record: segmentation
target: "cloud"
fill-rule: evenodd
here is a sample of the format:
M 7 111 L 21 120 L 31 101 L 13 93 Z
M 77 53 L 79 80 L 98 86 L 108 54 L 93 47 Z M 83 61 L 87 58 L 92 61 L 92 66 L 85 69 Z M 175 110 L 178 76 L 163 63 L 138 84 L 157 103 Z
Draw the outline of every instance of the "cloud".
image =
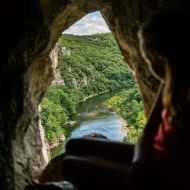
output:
M 73 25 L 68 29 L 63 32 L 63 34 L 67 34 L 82 35 L 89 35 L 97 33 L 110 32 L 107 25 L 105 21 L 100 13 L 101 12 L 93 12 L 95 13 L 91 13 L 85 16 Z

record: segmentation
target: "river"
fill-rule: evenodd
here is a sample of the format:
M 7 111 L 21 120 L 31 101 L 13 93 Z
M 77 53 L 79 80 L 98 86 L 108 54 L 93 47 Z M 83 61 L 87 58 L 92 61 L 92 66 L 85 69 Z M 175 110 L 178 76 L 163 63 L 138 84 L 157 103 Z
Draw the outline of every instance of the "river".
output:
M 66 141 L 72 138 L 83 137 L 81 136 L 86 135 L 92 133 L 100 133 L 110 139 L 118 141 L 122 141 L 124 137 L 126 134 L 126 130 L 122 129 L 125 124 L 125 123 L 122 117 L 115 113 L 110 111 L 106 106 L 105 104 L 106 100 L 113 96 L 112 94 L 103 94 L 105 95 L 101 95 L 93 97 L 79 104 L 77 112 L 77 123 L 75 126 L 71 126 L 73 129 L 70 134 Z M 63 145 L 60 145 L 52 150 L 52 157 L 63 151 Z

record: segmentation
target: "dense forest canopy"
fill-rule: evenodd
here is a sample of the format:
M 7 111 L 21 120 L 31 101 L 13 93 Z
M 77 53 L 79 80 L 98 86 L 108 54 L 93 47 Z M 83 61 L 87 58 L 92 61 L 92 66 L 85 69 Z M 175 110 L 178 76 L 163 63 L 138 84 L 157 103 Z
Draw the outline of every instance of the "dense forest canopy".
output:
M 133 128 L 135 131 L 131 138 L 124 138 L 132 142 L 136 137 L 140 126 L 141 129 L 143 124 L 137 124 L 145 121 L 143 112 L 143 108 L 140 94 L 135 82 L 129 70 L 111 33 L 100 34 L 81 36 L 65 34 L 60 37 L 58 41 L 58 65 L 55 72 L 60 73 L 60 77 L 63 82 L 62 84 L 55 84 L 51 85 L 41 104 L 41 117 L 42 125 L 45 130 L 45 135 L 48 143 L 55 142 L 63 134 L 67 137 L 68 129 L 67 122 L 72 119 L 76 112 L 79 102 L 84 100 L 87 97 L 106 92 L 121 90 L 117 95 L 108 100 L 107 105 L 111 110 L 119 112 L 127 121 L 129 126 Z

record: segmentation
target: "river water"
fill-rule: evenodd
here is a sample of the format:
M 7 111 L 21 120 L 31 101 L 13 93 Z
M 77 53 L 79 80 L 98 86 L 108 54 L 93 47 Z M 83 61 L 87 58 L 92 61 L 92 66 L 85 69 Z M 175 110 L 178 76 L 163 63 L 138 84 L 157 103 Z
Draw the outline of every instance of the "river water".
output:
M 118 114 L 111 112 L 110 111 L 110 110 L 106 108 L 105 101 L 110 98 L 111 95 L 100 95 L 102 96 L 98 96 L 91 98 L 84 102 L 80 103 L 80 104 L 78 108 L 78 114 L 77 114 L 79 122 L 78 127 L 73 130 L 69 138 L 73 138 L 80 137 L 87 134 L 94 133 L 100 133 L 107 137 L 108 138 L 113 140 L 122 141 L 124 136 L 125 136 L 124 130 L 122 130 L 122 125 L 124 124 L 124 120 Z
M 105 102 L 112 96 L 114 95 L 110 94 L 103 94 L 105 95 L 100 95 L 89 99 L 84 102 L 81 102 L 78 107 L 77 118 L 78 123 L 74 126 L 70 126 L 72 127 L 71 132 L 69 136 L 66 141 L 72 138 L 83 137 L 81 136 L 86 135 L 92 133 L 100 133 L 110 139 L 118 141 L 122 141 L 125 135 L 126 135 L 126 131 L 122 129 L 125 123 L 122 117 L 117 114 L 112 112 L 107 108 L 106 107 Z M 54 149 L 53 150 L 53 157 L 59 153 L 57 152 L 62 152 L 63 146 L 62 144 Z

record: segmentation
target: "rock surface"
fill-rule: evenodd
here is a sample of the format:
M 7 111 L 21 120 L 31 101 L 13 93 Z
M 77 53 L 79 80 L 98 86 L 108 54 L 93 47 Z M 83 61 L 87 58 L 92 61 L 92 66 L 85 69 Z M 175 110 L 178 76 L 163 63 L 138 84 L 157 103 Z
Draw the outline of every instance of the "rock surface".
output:
M 13 1 L 8 0 L 3 2 L 0 13 L 1 23 L 1 54 L 0 77 L 0 161 L 0 186 L 2 190 L 10 190 L 14 189 L 21 190 L 36 177 L 45 164 L 41 149 L 42 145 L 38 121 L 38 105 L 43 95 L 53 79 L 53 72 L 49 54 L 62 32 L 87 13 L 97 10 L 101 11 L 109 27 L 116 39 L 124 56 L 126 61 L 133 71 L 142 93 L 146 112 L 148 114 L 154 98 L 159 83 L 151 74 L 148 70 L 139 53 L 137 34 L 138 29 L 142 23 L 146 21 L 154 11 L 165 11 L 173 9 L 178 9 L 189 12 L 189 1 L 185 0 L 158 0 L 154 1 L 142 0 L 93 0 L 89 1 L 83 0 L 62 0 L 57 1 L 49 0 L 29 0 L 25 1 L 21 0 Z M 6 9 L 6 14 L 3 13 Z

